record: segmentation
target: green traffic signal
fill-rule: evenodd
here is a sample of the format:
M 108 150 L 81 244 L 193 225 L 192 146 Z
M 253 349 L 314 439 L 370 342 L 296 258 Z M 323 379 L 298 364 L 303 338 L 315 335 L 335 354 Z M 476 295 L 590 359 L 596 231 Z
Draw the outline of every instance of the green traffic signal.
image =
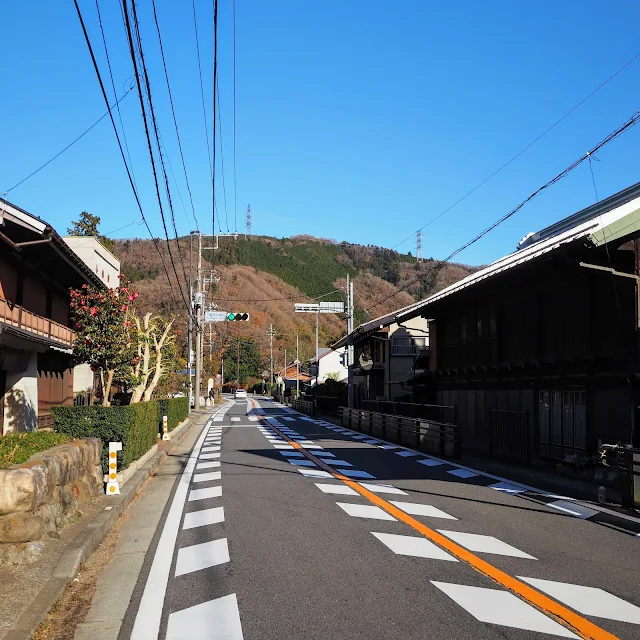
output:
M 236 312 L 234 313 L 232 312 L 227 314 L 227 320 L 230 321 L 248 321 L 249 319 L 249 314 L 247 313 L 241 312 Z

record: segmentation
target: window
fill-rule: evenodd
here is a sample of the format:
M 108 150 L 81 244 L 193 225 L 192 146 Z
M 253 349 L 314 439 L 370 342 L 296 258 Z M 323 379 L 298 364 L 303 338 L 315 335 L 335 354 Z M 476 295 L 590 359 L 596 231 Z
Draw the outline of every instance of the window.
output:
M 110 280 L 110 276 L 111 275 L 107 274 L 107 282 L 111 281 Z
M 104 270 L 102 270 L 101 275 L 102 273 L 101 277 L 104 278 Z

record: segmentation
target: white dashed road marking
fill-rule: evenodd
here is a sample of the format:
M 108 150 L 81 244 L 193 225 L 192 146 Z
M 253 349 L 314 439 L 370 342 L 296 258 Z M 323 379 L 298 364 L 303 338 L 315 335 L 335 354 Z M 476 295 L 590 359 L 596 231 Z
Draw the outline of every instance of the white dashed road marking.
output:
M 408 495 L 406 492 L 391 485 L 380 485 L 362 482 L 358 483 L 366 489 L 375 493 L 381 493 L 403 495 Z
M 425 538 L 413 536 L 372 532 L 372 534 L 396 554 L 417 557 L 457 562 L 457 559 L 430 541 Z
M 467 533 L 454 531 L 438 530 L 438 532 L 449 538 L 458 544 L 474 552 L 494 554 L 536 560 L 536 558 L 492 536 Z
M 396 519 L 388 513 L 379 507 L 372 505 L 365 505 L 350 503 L 335 502 L 341 508 L 349 515 L 355 517 L 395 521 Z
M 507 591 L 431 581 L 433 584 L 478 620 L 482 622 L 521 629 L 568 638 L 577 638 L 577 636 L 561 625 Z
M 405 502 L 392 500 L 390 503 L 408 514 L 454 520 L 458 519 L 431 505 Z
M 228 546 L 226 538 L 220 539 L 190 546 L 179 549 L 177 558 L 175 575 L 178 576 L 225 563 L 230 561 Z
M 189 529 L 217 523 L 224 522 L 224 507 L 216 507 L 208 509 L 186 513 L 184 518 L 183 529 Z
M 221 497 L 222 495 L 222 486 L 214 486 L 210 487 L 201 489 L 194 489 L 190 491 L 188 501 L 193 501 L 212 498 Z
M 220 470 L 215 472 L 212 472 L 195 474 L 193 478 L 193 482 L 199 482 L 216 481 L 221 479 L 221 474 Z
M 464 479 L 475 477 L 481 474 L 464 469 L 457 469 L 453 470 L 446 471 L 451 475 Z
M 236 596 L 234 593 L 226 596 L 184 609 L 169 616 L 167 629 L 166 640 L 182 640 L 189 638 L 200 640 L 242 640 L 243 636 Z
M 359 495 L 356 491 L 349 487 L 343 484 L 334 484 L 314 483 L 318 488 L 325 493 L 331 494 L 335 494 L 355 496 Z

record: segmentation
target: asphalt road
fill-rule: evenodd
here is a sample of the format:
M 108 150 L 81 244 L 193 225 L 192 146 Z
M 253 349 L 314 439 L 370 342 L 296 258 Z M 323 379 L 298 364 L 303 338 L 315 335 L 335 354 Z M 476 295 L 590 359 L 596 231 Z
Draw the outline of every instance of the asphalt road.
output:
M 141 571 L 119 638 L 259 640 L 351 638 L 368 639 L 528 639 L 548 637 L 640 638 L 640 537 L 572 515 L 571 501 L 557 495 L 548 498 L 568 505 L 566 512 L 531 499 L 523 492 L 425 456 L 301 415 L 268 400 L 250 399 L 231 403 L 205 424 L 179 474 Z

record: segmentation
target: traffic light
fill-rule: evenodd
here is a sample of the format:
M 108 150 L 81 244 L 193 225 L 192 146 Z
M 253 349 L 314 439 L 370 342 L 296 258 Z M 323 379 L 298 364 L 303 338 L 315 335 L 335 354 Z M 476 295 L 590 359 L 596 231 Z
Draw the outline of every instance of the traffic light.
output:
M 230 321 L 248 321 L 249 319 L 249 315 L 248 313 L 240 312 L 232 312 L 227 314 L 227 320 Z
M 347 367 L 348 365 L 347 357 L 347 353 L 345 352 L 344 352 L 340 354 L 340 363 L 343 367 Z

